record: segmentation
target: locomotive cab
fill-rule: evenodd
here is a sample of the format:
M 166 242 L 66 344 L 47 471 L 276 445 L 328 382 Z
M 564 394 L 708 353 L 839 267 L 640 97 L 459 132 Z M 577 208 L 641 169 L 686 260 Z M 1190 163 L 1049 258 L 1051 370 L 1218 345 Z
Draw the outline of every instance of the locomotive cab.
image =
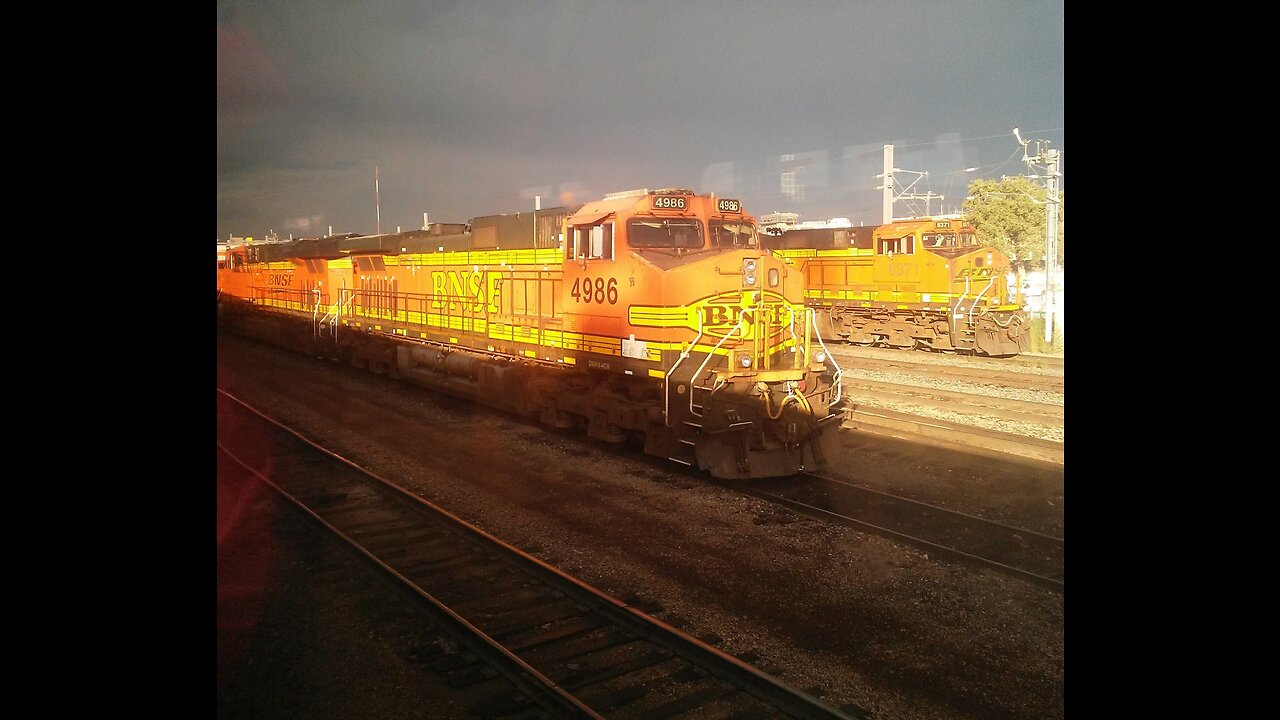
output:
M 839 402 L 838 368 L 823 349 L 803 300 L 802 278 L 761 248 L 754 218 L 743 212 L 739 200 L 698 195 L 687 189 L 621 192 L 585 206 L 567 220 L 563 293 L 566 330 L 623 337 L 621 367 L 633 373 L 627 359 L 648 361 L 644 371 L 661 386 L 663 424 L 677 432 L 650 433 L 650 438 L 674 438 L 673 447 L 650 449 L 725 477 L 787 474 L 799 466 L 815 468 L 830 451 L 809 438 L 831 438 L 818 427 L 837 418 L 830 410 Z M 703 434 L 693 453 L 681 460 L 683 431 Z M 613 369 L 613 361 L 601 358 L 590 361 L 599 370 Z

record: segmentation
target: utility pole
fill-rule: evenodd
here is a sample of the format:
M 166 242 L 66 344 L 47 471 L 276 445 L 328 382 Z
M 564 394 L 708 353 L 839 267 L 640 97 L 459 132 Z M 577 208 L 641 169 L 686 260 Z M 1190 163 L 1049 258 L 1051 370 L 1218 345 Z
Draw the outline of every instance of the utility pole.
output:
M 883 173 L 875 176 L 877 178 L 884 178 L 884 184 L 876 188 L 883 190 L 882 199 L 882 223 L 887 224 L 893 222 L 893 204 L 898 200 L 911 200 L 922 199 L 926 201 L 926 215 L 930 214 L 930 201 L 935 198 L 943 200 L 943 196 L 934 194 L 929 190 L 925 194 L 913 193 L 906 193 L 923 177 L 928 177 L 928 172 L 909 171 L 893 167 L 893 145 L 885 144 L 884 148 Z M 918 176 L 904 190 L 903 194 L 894 195 L 894 173 L 909 173 Z
M 1052 325 L 1056 305 L 1055 298 L 1054 277 L 1056 273 L 1057 229 L 1059 210 L 1059 196 L 1058 186 L 1061 175 L 1059 171 L 1060 151 L 1048 148 L 1049 140 L 1022 140 L 1018 128 L 1013 128 L 1013 134 L 1024 150 L 1023 160 L 1031 171 L 1031 179 L 1046 179 L 1047 195 L 1045 261 L 1045 343 L 1052 343 Z M 1037 146 L 1035 156 L 1028 155 L 1028 146 L 1030 142 L 1035 142 Z M 1040 164 L 1046 165 L 1046 171 L 1044 176 L 1036 174 L 1036 166 Z
M 878 188 L 883 190 L 882 199 L 882 224 L 892 223 L 893 207 L 893 145 L 887 144 L 883 146 L 883 174 L 876 177 L 883 177 L 883 185 Z

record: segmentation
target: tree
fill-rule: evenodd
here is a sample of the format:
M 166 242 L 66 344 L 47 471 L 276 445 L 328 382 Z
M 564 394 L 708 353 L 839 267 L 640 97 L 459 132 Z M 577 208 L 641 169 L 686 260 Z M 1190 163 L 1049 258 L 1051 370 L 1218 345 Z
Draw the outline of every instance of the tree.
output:
M 1045 202 L 1047 189 L 1029 178 L 1017 177 L 1004 177 L 999 180 L 979 179 L 970 183 L 963 209 L 966 219 L 976 227 L 980 243 L 995 246 L 1008 256 L 1012 265 L 1023 270 L 1043 270 L 1047 213 Z M 1059 268 L 1064 268 L 1064 213 L 1063 192 L 1059 190 L 1057 261 Z

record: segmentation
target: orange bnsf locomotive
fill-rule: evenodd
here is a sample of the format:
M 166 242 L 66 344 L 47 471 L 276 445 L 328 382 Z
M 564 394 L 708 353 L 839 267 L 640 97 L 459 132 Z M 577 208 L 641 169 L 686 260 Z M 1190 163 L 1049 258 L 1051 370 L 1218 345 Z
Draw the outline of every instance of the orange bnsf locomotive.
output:
M 852 343 L 1003 356 L 1014 355 L 1027 350 L 1029 337 L 1027 316 L 1011 295 L 1007 284 L 1008 258 L 995 248 L 978 245 L 975 227 L 959 219 L 921 218 L 865 227 L 782 227 L 762 235 L 762 244 L 805 276 L 807 305 L 816 311 L 820 330 L 829 338 L 840 338 Z
M 840 417 L 840 371 L 822 344 L 812 311 L 805 308 L 801 275 L 761 249 L 755 221 L 735 200 L 671 189 L 617 193 L 579 207 L 475 218 L 469 223 L 375 236 L 340 236 L 230 248 L 218 271 L 219 325 L 274 343 L 338 359 L 565 428 L 582 427 L 590 437 L 612 442 L 636 440 L 650 453 L 703 469 L 720 478 L 780 477 L 823 466 L 833 456 Z

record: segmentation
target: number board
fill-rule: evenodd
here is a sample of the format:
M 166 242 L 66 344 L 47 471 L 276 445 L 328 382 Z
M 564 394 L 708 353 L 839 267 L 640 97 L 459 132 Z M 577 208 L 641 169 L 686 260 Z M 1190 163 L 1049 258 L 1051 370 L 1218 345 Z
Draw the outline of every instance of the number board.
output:
M 717 211 L 721 212 L 736 213 L 741 213 L 741 204 L 739 200 L 733 199 L 721 199 L 717 201 Z
M 685 210 L 687 207 L 687 198 L 684 196 L 678 196 L 658 195 L 653 197 L 653 207 L 656 209 L 670 209 Z
M 950 228 L 950 221 L 936 221 L 936 227 L 941 228 Z

